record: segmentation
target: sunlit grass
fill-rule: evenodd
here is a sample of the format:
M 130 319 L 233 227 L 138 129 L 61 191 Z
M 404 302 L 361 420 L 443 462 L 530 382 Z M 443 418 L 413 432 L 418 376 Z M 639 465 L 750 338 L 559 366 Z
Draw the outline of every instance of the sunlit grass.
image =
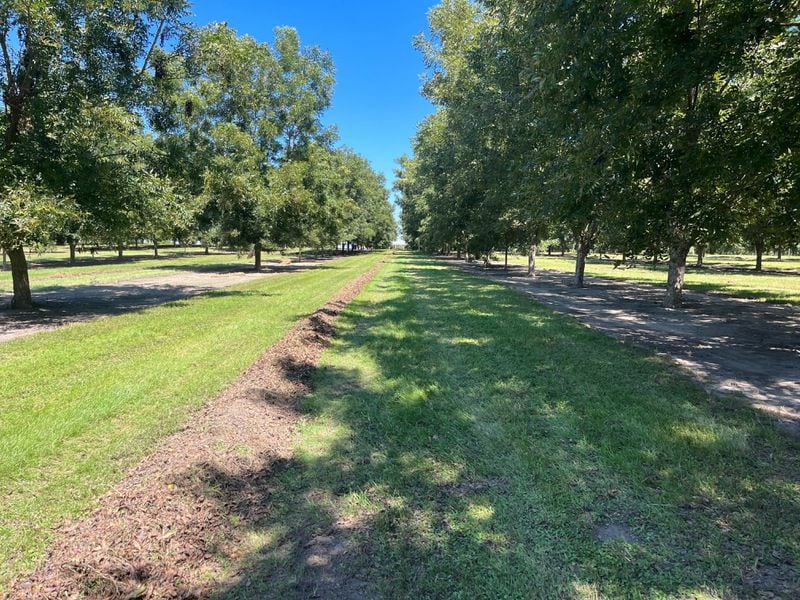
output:
M 340 287 L 375 264 L 380 254 L 343 258 L 310 271 L 272 277 L 149 310 L 72 326 L 0 345 L 0 573 L 0 586 L 14 575 L 32 566 L 42 553 L 55 525 L 85 509 L 161 438 L 179 427 L 193 411 L 231 382 L 297 320 L 323 304 Z
M 769 270 L 780 269 L 791 271 L 787 273 L 760 273 L 753 271 L 754 260 L 750 262 L 750 257 L 712 256 L 705 263 L 708 268 L 698 269 L 689 267 L 686 277 L 686 288 L 690 290 L 722 293 L 738 297 L 787 304 L 800 305 L 800 273 L 791 273 L 796 269 L 800 272 L 800 257 L 788 257 L 781 262 L 765 261 L 764 268 Z M 633 266 L 620 266 L 616 268 L 613 260 L 592 258 L 586 264 L 586 275 L 662 286 L 666 286 L 667 268 L 663 263 L 654 268 L 646 263 L 637 263 Z M 537 257 L 537 268 L 570 273 L 575 271 L 574 257 L 544 256 Z M 509 256 L 509 264 L 527 265 L 527 257 Z M 722 265 L 733 267 L 737 270 L 721 270 Z M 750 269 L 749 273 L 739 269 Z
M 711 396 L 665 361 L 617 342 L 508 289 L 423 259 L 404 257 L 383 271 L 340 320 L 341 333 L 323 359 L 314 396 L 305 404 L 310 420 L 300 428 L 294 463 L 281 474 L 269 498 L 275 512 L 267 523 L 252 524 L 251 567 L 234 586 L 219 592 L 223 598 L 296 597 L 299 583 L 314 575 L 303 558 L 314 536 L 341 536 L 349 548 L 338 568 L 340 582 L 366 581 L 377 595 L 395 598 L 731 598 L 769 591 L 779 597 L 795 597 L 800 587 L 800 467 L 798 442 L 777 431 L 763 416 L 731 399 Z
M 192 271 L 223 271 L 252 269 L 254 259 L 246 253 L 214 251 L 207 256 L 202 248 L 160 248 L 159 258 L 154 257 L 151 249 L 134 249 L 125 251 L 123 259 L 118 259 L 116 252 L 106 250 L 98 252 L 93 258 L 88 252 L 80 255 L 74 265 L 69 264 L 67 251 L 62 248 L 40 254 L 32 251 L 29 256 L 31 285 L 34 290 L 38 289 L 96 284 L 107 284 Z M 0 270 L 0 293 L 7 293 L 12 291 L 11 272 Z M 262 258 L 265 263 L 285 260 L 296 255 L 296 251 L 284 253 L 265 253 Z

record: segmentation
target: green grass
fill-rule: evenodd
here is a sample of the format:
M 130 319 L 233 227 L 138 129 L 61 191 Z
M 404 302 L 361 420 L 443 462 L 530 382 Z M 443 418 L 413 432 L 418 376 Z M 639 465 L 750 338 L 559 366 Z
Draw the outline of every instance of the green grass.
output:
M 794 272 L 780 273 L 760 273 L 753 271 L 748 257 L 715 256 L 706 261 L 706 265 L 718 267 L 698 269 L 689 267 L 686 277 L 686 288 L 693 291 L 722 293 L 733 296 L 770 302 L 800 305 L 800 274 Z M 645 263 L 639 263 L 630 268 L 614 268 L 614 261 L 594 258 L 587 261 L 586 275 L 661 286 L 666 286 L 667 266 L 661 264 L 655 269 Z M 537 268 L 573 273 L 575 266 L 573 257 L 541 256 L 537 258 Z M 789 257 L 782 262 L 765 261 L 764 269 L 800 270 L 800 258 Z M 509 264 L 527 265 L 527 257 L 509 256 Z M 722 265 L 735 267 L 735 271 L 718 270 Z
M 67 252 L 62 249 L 42 254 L 30 254 L 30 283 L 34 290 L 92 284 L 106 284 L 174 274 L 187 271 L 207 271 L 246 270 L 252 268 L 253 259 L 248 257 L 247 253 L 221 252 L 206 255 L 201 248 L 168 248 L 160 250 L 160 258 L 154 258 L 150 249 L 143 249 L 126 251 L 123 259 L 118 259 L 115 252 L 101 251 L 93 258 L 87 254 L 79 256 L 75 265 L 69 265 Z M 11 271 L 0 271 L 0 293 L 8 293 L 12 291 Z M 263 259 L 265 263 L 284 259 L 279 253 L 265 253 Z
M 800 445 L 768 424 L 766 417 L 732 399 L 712 397 L 665 361 L 606 337 L 501 286 L 421 258 L 407 257 L 393 261 L 348 309 L 340 322 L 341 334 L 323 358 L 315 393 L 304 406 L 310 418 L 299 433 L 295 459 L 279 476 L 269 500 L 275 511 L 267 523 L 253 523 L 247 573 L 240 582 L 219 592 L 221 598 L 296 597 L 309 569 L 304 560 L 313 536 L 335 534 L 334 523 L 347 523 L 353 532 L 342 581 L 370 580 L 378 593 L 391 598 L 724 598 L 756 596 L 756 590 L 771 590 L 781 597 L 796 597 L 800 587 Z M 624 528 L 636 541 L 600 541 L 597 531 L 610 525 Z
M 0 567 L 0 587 L 13 576 L 29 568 L 41 557 L 54 525 L 91 507 L 91 503 L 162 438 L 180 426 L 193 411 L 231 382 L 298 319 L 316 309 L 347 282 L 370 268 L 382 255 L 374 254 L 340 259 L 310 271 L 275 276 L 144 311 L 73 326 L 0 345 Z

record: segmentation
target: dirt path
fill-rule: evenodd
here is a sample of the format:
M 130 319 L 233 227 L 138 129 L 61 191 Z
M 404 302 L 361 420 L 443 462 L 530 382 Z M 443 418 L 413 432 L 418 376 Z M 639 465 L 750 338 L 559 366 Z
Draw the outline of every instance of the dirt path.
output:
M 198 414 L 186 429 L 169 438 L 99 502 L 99 507 L 88 517 L 63 527 L 44 564 L 36 572 L 12 585 L 9 599 L 106 598 L 204 598 L 239 582 L 236 573 L 247 574 L 246 541 L 253 528 L 270 515 L 275 474 L 291 459 L 294 428 L 302 417 L 296 409 L 297 400 L 309 392 L 314 368 L 334 333 L 335 319 L 381 267 L 381 263 L 343 288 L 325 306 L 293 328 L 280 342 L 268 350 L 228 389 Z M 308 579 L 297 583 L 303 597 L 350 598 L 364 596 L 361 585 L 354 589 L 352 581 L 336 575 L 327 559 L 309 571 Z
M 526 278 L 524 268 L 511 268 L 508 273 L 497 267 L 488 269 L 454 262 L 465 270 L 506 284 L 561 312 L 574 316 L 587 325 L 627 342 L 652 349 L 671 358 L 715 391 L 740 393 L 753 405 L 776 416 L 781 426 L 800 434 L 800 309 L 789 306 L 769 304 L 723 296 L 689 292 L 686 296 L 686 307 L 679 311 L 661 307 L 663 292 L 660 287 L 596 278 L 587 278 L 588 287 L 581 289 L 571 288 L 569 275 L 559 272 L 541 271 L 535 279 Z
M 13 311 L 0 308 L 0 343 L 13 339 L 57 328 L 64 325 L 138 310 L 251 281 L 279 273 L 298 271 L 317 267 L 332 259 L 319 259 L 265 267 L 261 272 L 247 271 L 206 272 L 200 270 L 155 277 L 140 278 L 116 283 L 85 285 L 47 289 L 34 292 L 34 299 L 39 307 L 33 311 Z M 10 302 L 10 295 L 0 295 L 0 306 L 7 306 Z

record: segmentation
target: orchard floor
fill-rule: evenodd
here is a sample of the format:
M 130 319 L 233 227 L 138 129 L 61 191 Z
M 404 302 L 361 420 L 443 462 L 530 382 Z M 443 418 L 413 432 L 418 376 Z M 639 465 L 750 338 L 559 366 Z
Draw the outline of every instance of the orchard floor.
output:
M 64 325 L 91 320 L 99 317 L 116 315 L 143 309 L 244 283 L 275 274 L 318 268 L 331 259 L 306 259 L 267 264 L 258 272 L 240 268 L 206 269 L 201 266 L 188 265 L 185 271 L 161 276 L 140 277 L 118 282 L 53 287 L 33 290 L 36 307 L 33 311 L 15 311 L 0 308 L 0 343 L 21 337 L 57 328 Z M 11 294 L 0 294 L 0 307 L 9 306 Z
M 412 253 L 345 259 L 326 270 L 270 280 L 286 285 L 253 297 L 193 299 L 181 307 L 146 311 L 162 329 L 177 328 L 189 337 L 228 328 L 252 334 L 270 348 L 229 389 L 210 401 L 94 505 L 96 510 L 58 528 L 48 556 L 11 585 L 9 598 L 190 598 L 203 599 L 540 598 L 544 599 L 649 598 L 659 599 L 800 598 L 800 439 L 775 428 L 762 412 L 709 392 L 665 360 L 594 330 L 496 282 Z M 286 306 L 298 298 L 322 308 L 278 339 L 270 317 L 255 327 L 249 320 L 271 310 L 285 323 L 301 310 Z M 194 370 L 173 378 L 188 386 L 233 348 L 199 357 L 184 342 L 184 354 L 193 354 Z M 63 347 L 77 338 L 78 326 L 51 334 Z M 57 393 L 44 389 L 54 410 L 64 412 Z M 236 303 L 250 300 L 245 309 L 222 324 Z M 33 417 L 42 410 L 23 397 L 23 406 Z M 0 351 L 38 341 L 34 338 L 5 345 Z M 136 330 L 140 315 L 127 315 L 129 329 Z M 47 452 L 63 463 L 63 451 L 57 447 Z M 106 321 L 80 327 L 99 329 Z
M 506 284 L 533 297 L 549 307 L 577 318 L 583 323 L 623 341 L 654 350 L 672 359 L 714 391 L 741 393 L 751 404 L 775 416 L 782 427 L 800 434 L 800 308 L 771 304 L 714 294 L 686 292 L 684 309 L 672 310 L 661 307 L 664 292 L 661 287 L 587 276 L 587 287 L 578 289 L 571 286 L 571 277 L 563 272 L 540 271 L 535 279 L 527 278 L 523 267 L 511 267 L 507 273 L 502 267 L 484 268 L 480 266 L 457 263 L 460 268 Z

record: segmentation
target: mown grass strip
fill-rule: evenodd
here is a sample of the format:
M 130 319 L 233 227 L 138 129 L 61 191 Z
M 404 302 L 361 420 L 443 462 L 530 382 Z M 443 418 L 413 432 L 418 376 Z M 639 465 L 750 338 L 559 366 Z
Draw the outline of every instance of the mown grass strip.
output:
M 793 273 L 724 271 L 709 268 L 697 269 L 689 267 L 686 277 L 686 288 L 691 291 L 721 293 L 736 297 L 783 304 L 800 305 L 800 275 Z M 588 260 L 586 267 L 586 275 L 666 287 L 667 271 L 666 265 L 660 265 L 655 269 L 640 263 L 628 268 L 620 266 L 616 269 L 612 260 Z M 537 267 L 567 273 L 574 273 L 574 260 L 567 258 L 542 256 L 537 259 Z M 781 263 L 775 262 L 764 263 L 766 269 L 783 269 L 800 268 L 800 261 L 792 257 Z M 516 256 L 509 259 L 510 264 L 527 265 L 527 258 Z M 741 261 L 736 261 L 733 256 L 727 261 L 722 257 L 716 257 L 720 264 L 740 265 Z
M 69 265 L 65 259 L 54 259 L 46 255 L 39 257 L 34 255 L 30 263 L 32 267 L 29 273 L 31 285 L 34 290 L 41 290 L 92 284 L 107 284 L 152 277 L 171 275 L 184 272 L 208 272 L 252 269 L 253 259 L 244 254 L 228 253 L 216 253 L 208 255 L 193 248 L 186 251 L 162 250 L 159 259 L 144 251 L 131 251 L 121 260 L 107 254 L 94 259 L 83 257 L 74 265 Z M 10 293 L 12 289 L 11 271 L 0 271 L 0 293 Z M 264 254 L 263 260 L 266 264 L 284 259 L 279 253 Z
M 319 571 L 306 556 L 318 536 L 334 537 L 331 548 L 347 547 L 344 558 L 329 557 L 341 582 L 361 581 L 389 598 L 700 598 L 755 597 L 759 592 L 795 598 L 800 590 L 800 444 L 775 429 L 765 417 L 729 398 L 712 397 L 667 362 L 593 331 L 506 288 L 424 259 L 406 258 L 386 268 L 339 320 L 340 335 L 323 359 L 315 393 L 305 406 L 312 418 L 301 430 L 294 464 L 285 470 L 270 500 L 277 510 L 268 524 L 254 524 L 249 570 L 236 584 L 219 592 L 222 598 L 290 597 Z
M 33 564 L 42 553 L 55 524 L 84 510 L 162 437 L 178 428 L 193 411 L 220 391 L 301 318 L 316 309 L 348 281 L 360 275 L 382 258 L 379 254 L 333 260 L 313 270 L 272 277 L 144 311 L 73 326 L 0 345 L 0 577 L 0 584 Z

